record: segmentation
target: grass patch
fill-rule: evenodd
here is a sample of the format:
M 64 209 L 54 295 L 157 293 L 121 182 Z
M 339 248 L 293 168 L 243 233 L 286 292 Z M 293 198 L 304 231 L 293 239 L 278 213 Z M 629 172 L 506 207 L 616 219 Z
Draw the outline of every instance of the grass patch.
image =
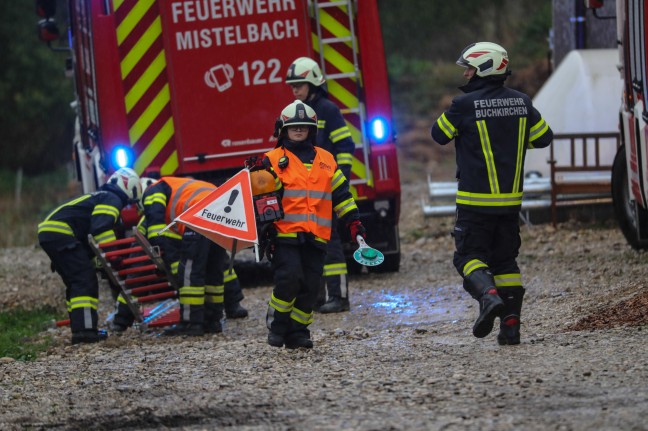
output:
M 3 329 L 0 332 L 0 357 L 11 357 L 15 359 L 27 361 L 36 359 L 39 353 L 43 352 L 48 348 L 52 341 L 50 337 L 41 338 L 35 336 L 43 331 L 44 324 L 53 319 L 61 319 L 62 315 L 54 310 L 49 308 L 27 310 L 17 309 L 8 311 L 0 312 L 0 327 Z

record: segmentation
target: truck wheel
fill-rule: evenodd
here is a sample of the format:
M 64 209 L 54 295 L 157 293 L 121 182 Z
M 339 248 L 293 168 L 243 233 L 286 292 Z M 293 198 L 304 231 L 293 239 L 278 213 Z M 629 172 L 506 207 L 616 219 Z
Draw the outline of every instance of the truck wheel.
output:
M 613 162 L 611 188 L 613 200 L 613 209 L 621 230 L 628 243 L 635 249 L 648 249 L 648 241 L 639 239 L 639 223 L 648 219 L 648 212 L 644 209 L 637 206 L 631 199 L 627 184 L 628 178 L 625 151 L 625 147 L 621 146 L 618 151 Z
M 399 271 L 400 261 L 401 256 L 400 251 L 393 254 L 385 255 L 385 259 L 382 264 L 373 267 L 369 267 L 369 271 L 373 273 L 380 273 L 397 272 Z

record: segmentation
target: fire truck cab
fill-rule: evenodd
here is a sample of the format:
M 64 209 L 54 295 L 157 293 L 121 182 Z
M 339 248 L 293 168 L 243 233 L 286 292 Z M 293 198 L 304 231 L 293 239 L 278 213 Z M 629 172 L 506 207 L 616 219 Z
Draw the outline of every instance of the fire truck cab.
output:
M 244 160 L 274 148 L 273 125 L 280 110 L 294 99 L 284 80 L 289 66 L 296 57 L 306 56 L 318 61 L 326 77 L 329 98 L 340 107 L 356 145 L 350 182 L 368 232 L 368 243 L 385 253 L 385 262 L 375 270 L 398 271 L 400 259 L 398 224 L 400 209 L 400 184 L 385 58 L 376 0 L 317 1 L 302 0 L 68 0 L 67 52 L 76 87 L 77 132 L 74 142 L 75 157 L 84 192 L 94 190 L 119 166 L 131 166 L 141 175 L 190 176 L 220 184 L 244 167 Z M 37 12 L 44 18 L 39 25 L 39 36 L 49 44 L 59 33 L 53 22 L 55 0 L 37 0 Z M 352 247 L 347 245 L 347 258 L 353 266 Z M 341 229 L 342 239 L 349 236 Z

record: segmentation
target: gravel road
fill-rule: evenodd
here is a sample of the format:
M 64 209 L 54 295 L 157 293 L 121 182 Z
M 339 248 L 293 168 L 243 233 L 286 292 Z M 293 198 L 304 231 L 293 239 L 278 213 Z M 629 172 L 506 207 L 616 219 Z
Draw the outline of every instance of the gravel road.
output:
M 34 362 L 22 362 L 0 357 L 0 429 L 83 429 L 105 430 L 127 429 L 340 430 L 646 430 L 648 409 L 648 296 L 646 282 L 648 255 L 630 249 L 613 223 L 585 224 L 567 222 L 554 229 L 546 225 L 523 227 L 523 244 L 519 261 L 527 290 L 520 346 L 497 346 L 496 331 L 484 339 L 475 339 L 470 332 L 478 305 L 461 289 L 461 280 L 452 266 L 451 218 L 424 219 L 417 203 L 404 207 L 402 224 L 403 260 L 399 274 L 360 274 L 351 279 L 351 312 L 334 315 L 317 315 L 313 328 L 314 350 L 274 349 L 265 343 L 264 317 L 271 286 L 246 287 L 244 305 L 251 311 L 248 319 L 227 321 L 224 334 L 172 340 L 132 330 L 98 345 L 69 346 L 69 329 L 61 328 L 40 334 L 55 338 L 53 347 Z M 0 310 L 46 304 L 63 307 L 62 282 L 48 271 L 48 259 L 37 247 L 0 250 Z M 425 185 L 406 183 L 404 202 L 420 202 Z M 107 290 L 102 290 L 104 311 L 110 307 Z

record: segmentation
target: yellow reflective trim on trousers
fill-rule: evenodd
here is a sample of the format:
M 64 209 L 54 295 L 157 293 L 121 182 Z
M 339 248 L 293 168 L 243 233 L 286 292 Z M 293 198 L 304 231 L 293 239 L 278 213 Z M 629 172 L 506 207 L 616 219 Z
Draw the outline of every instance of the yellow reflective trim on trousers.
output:
M 526 117 L 522 117 L 519 119 L 518 140 L 515 175 L 514 179 L 512 191 L 514 192 L 520 190 L 520 186 L 522 173 L 523 169 L 523 157 L 525 144 L 526 132 Z
M 312 323 L 314 319 L 313 318 L 314 313 L 313 312 L 307 313 L 298 309 L 293 307 L 291 311 L 290 318 L 302 324 L 307 325 L 311 324 Z
M 74 232 L 68 224 L 64 222 L 50 220 L 39 223 L 38 228 L 38 234 L 45 232 L 52 232 L 64 234 L 74 236 Z
M 231 274 L 229 273 L 229 269 L 228 269 L 224 271 L 224 282 L 227 283 L 237 279 L 237 275 L 235 271 L 233 269 Z
M 160 170 L 160 175 L 164 176 L 170 175 L 177 171 L 179 165 L 177 153 L 176 149 L 167 160 L 163 164 Z
M 548 125 L 542 117 L 535 125 L 531 127 L 530 132 L 529 138 L 529 142 L 532 142 L 541 137 L 547 131 L 549 127 Z
M 179 266 L 179 261 L 175 261 L 170 264 L 171 273 L 175 275 L 177 275 Z
M 503 274 L 495 275 L 494 278 L 496 287 L 507 287 L 522 286 L 521 273 L 511 273 L 509 274 Z
M 126 111 L 128 114 L 146 92 L 157 78 L 164 70 L 166 66 L 165 54 L 163 50 L 158 55 L 139 78 L 125 97 L 125 103 Z
M 445 112 L 437 119 L 437 123 L 439 127 L 443 132 L 449 139 L 454 139 L 457 135 L 457 131 L 455 127 L 451 124 L 445 115 Z
M 69 306 L 69 310 L 72 310 L 80 308 L 89 308 L 97 310 L 98 298 L 94 298 L 89 296 L 81 296 L 77 297 L 70 298 Z
M 172 230 L 168 230 L 164 232 L 163 231 L 162 236 L 172 239 L 179 240 L 181 240 L 183 236 L 176 233 L 171 231 Z
M 117 239 L 115 234 L 113 230 L 110 230 L 93 236 L 94 240 L 99 244 L 100 244 L 107 242 L 114 241 Z
M 324 266 L 323 276 L 343 275 L 348 273 L 346 263 L 336 263 L 334 264 L 329 264 Z
M 128 14 L 118 26 L 116 32 L 118 45 L 121 45 L 123 42 L 132 31 L 155 2 L 155 0 L 138 0 Z
M 488 177 L 491 193 L 495 194 L 499 194 L 500 190 L 497 176 L 497 172 L 489 136 L 485 121 L 484 119 L 476 122 L 479 132 L 482 149 L 488 174 Z
M 127 305 L 128 304 L 126 300 L 121 293 L 120 293 L 117 299 L 117 302 Z
M 170 101 L 170 94 L 168 82 L 155 97 L 139 118 L 135 122 L 129 131 L 129 138 L 132 147 L 144 133 L 151 124 L 158 116 L 162 110 Z
M 158 16 L 151 24 L 148 28 L 142 35 L 125 57 L 122 60 L 120 65 L 121 69 L 121 76 L 124 80 L 133 69 L 155 41 L 161 36 L 162 31 L 161 18 Z
M 488 268 L 488 265 L 481 261 L 477 259 L 473 259 L 464 265 L 463 269 L 463 273 L 464 277 L 469 275 L 470 274 L 474 271 L 480 268 Z
M 269 306 L 279 312 L 286 313 L 291 311 L 296 299 L 291 300 L 293 301 L 287 302 L 279 299 L 275 297 L 273 293 L 269 302 Z
M 219 304 L 224 302 L 224 285 L 213 286 L 208 284 L 205 288 L 205 303 L 212 303 Z
M 277 237 L 288 238 L 296 238 L 297 236 L 297 234 L 295 233 L 277 233 Z
M 184 286 L 179 289 L 179 303 L 186 305 L 204 305 L 205 299 L 205 287 Z
M 477 206 L 494 206 L 498 207 L 511 206 L 516 206 L 521 205 L 522 202 L 523 192 L 510 193 L 506 194 L 494 194 L 474 193 L 462 191 L 457 191 L 456 202 L 458 204 Z
M 135 162 L 134 167 L 137 172 L 143 171 L 155 158 L 161 151 L 169 141 L 175 132 L 172 118 L 170 117 L 142 152 Z

